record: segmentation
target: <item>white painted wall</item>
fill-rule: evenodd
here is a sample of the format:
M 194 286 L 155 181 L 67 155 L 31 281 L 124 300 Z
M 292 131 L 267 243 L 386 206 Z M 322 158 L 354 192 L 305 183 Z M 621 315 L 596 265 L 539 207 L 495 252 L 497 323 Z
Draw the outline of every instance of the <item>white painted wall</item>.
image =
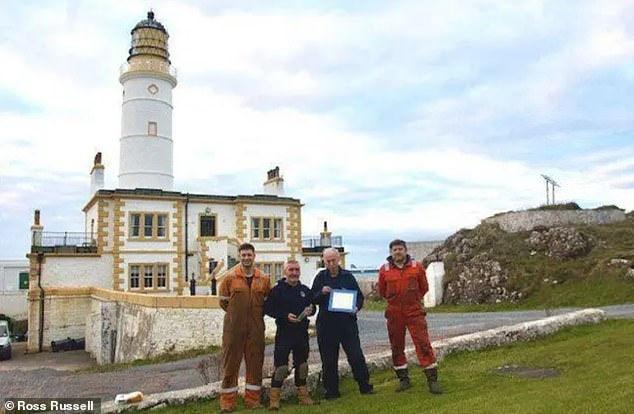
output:
M 111 255 L 93 256 L 82 257 L 80 256 L 52 256 L 46 255 L 44 263 L 42 267 L 42 277 L 41 282 L 43 287 L 83 287 L 92 286 L 112 289 L 113 260 Z
M 192 251 L 197 251 L 197 238 L 200 236 L 199 231 L 200 227 L 199 222 L 199 216 L 202 214 L 216 215 L 217 236 L 225 236 L 233 238 L 236 237 L 235 228 L 236 217 L 235 216 L 235 206 L 232 204 L 222 204 L 206 203 L 190 202 L 188 206 L 188 248 Z M 206 212 L 207 208 L 209 212 Z
M 4 314 L 12 318 L 19 319 L 26 319 L 27 315 L 27 298 L 28 290 L 19 290 L 19 274 L 22 272 L 29 272 L 29 265 L 28 260 L 0 260 L 0 314 Z
M 428 265 L 426 272 L 429 288 L 428 292 L 424 297 L 424 303 L 425 307 L 434 307 L 442 303 L 443 289 L 443 278 L 445 273 L 443 261 L 433 262 Z
M 320 256 L 307 256 L 298 258 L 300 264 L 301 274 L 300 279 L 301 283 L 309 287 L 312 287 L 313 280 L 316 275 L 321 268 L 318 268 L 317 265 L 321 258 Z M 308 259 L 308 261 L 305 260 Z
M 120 153 L 119 188 L 151 188 L 169 190 L 173 189 L 173 152 L 172 129 L 172 84 L 166 80 L 146 74 L 140 75 L 128 75 L 122 78 L 123 94 Z M 148 121 L 157 122 L 157 136 L 148 135 Z M 149 85 L 155 85 L 159 88 L 157 94 L 151 94 L 148 90 Z

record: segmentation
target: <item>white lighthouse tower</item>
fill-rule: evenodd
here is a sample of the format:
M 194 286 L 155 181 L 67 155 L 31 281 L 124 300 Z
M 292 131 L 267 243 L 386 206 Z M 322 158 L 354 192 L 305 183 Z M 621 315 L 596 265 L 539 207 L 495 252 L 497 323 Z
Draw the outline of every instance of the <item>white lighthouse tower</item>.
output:
M 169 190 L 173 189 L 172 93 L 172 89 L 177 85 L 176 72 L 169 59 L 168 44 L 169 35 L 163 25 L 154 18 L 154 13 L 149 11 L 146 19 L 139 22 L 131 31 L 131 46 L 127 63 L 122 66 L 119 80 L 123 87 L 122 121 L 120 147 L 119 189 L 147 188 Z

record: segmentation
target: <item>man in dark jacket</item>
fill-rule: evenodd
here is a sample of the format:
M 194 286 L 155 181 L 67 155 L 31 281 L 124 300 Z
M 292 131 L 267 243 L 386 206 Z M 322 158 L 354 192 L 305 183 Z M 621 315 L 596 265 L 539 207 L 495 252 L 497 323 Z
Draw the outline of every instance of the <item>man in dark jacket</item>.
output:
M 339 356 L 339 346 L 342 346 L 356 381 L 362 394 L 373 394 L 373 387 L 369 382 L 369 373 L 360 343 L 356 314 L 363 306 L 363 296 L 355 279 L 351 272 L 343 269 L 339 266 L 340 258 L 339 252 L 333 248 L 324 249 L 323 258 L 326 268 L 316 275 L 311 289 L 314 303 L 320 306 L 316 324 L 319 349 L 322 361 L 322 373 L 323 383 L 326 391 L 325 399 L 334 399 L 340 397 L 339 388 L 338 362 Z M 355 290 L 357 294 L 356 311 L 352 313 L 329 311 L 328 306 L 332 289 L 340 289 Z
M 289 355 L 293 352 L 293 365 L 295 372 L 295 384 L 298 389 L 298 398 L 300 405 L 313 405 L 307 387 L 309 344 L 308 326 L 309 322 L 308 317 L 314 313 L 311 292 L 308 287 L 300 283 L 300 266 L 296 260 L 288 260 L 285 265 L 285 278 L 281 279 L 271 291 L 264 304 L 264 312 L 276 320 L 277 330 L 275 339 L 274 358 L 274 365 L 275 369 L 271 383 L 270 402 L 269 409 L 276 410 L 280 408 L 280 395 L 283 382 L 290 372 L 288 367 Z

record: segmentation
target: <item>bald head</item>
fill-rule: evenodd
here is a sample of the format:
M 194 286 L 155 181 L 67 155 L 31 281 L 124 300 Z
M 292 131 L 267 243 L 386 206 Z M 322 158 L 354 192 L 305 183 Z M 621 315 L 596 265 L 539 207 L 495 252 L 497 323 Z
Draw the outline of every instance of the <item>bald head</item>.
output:
M 329 271 L 332 276 L 338 274 L 340 259 L 340 254 L 337 249 L 332 248 L 328 248 L 323 251 L 322 257 L 323 255 L 323 260 L 326 267 Z

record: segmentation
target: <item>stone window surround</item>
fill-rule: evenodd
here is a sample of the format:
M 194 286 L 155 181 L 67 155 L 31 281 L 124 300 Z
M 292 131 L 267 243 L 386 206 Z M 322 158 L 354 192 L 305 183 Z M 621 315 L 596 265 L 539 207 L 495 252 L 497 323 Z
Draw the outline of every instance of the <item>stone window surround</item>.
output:
M 129 217 L 128 221 L 129 225 L 128 232 L 128 241 L 143 241 L 147 242 L 158 241 L 169 241 L 169 213 L 160 211 L 133 211 L 128 213 Z M 150 214 L 153 215 L 152 226 L 152 237 L 145 236 L 144 227 L 145 229 L 145 216 Z M 161 237 L 158 236 L 158 216 L 165 216 L 165 236 Z M 135 237 L 132 233 L 133 227 L 132 220 L 135 215 L 140 215 L 139 224 L 139 235 Z
M 268 216 L 251 216 L 249 222 L 251 227 L 250 229 L 251 241 L 264 242 L 284 242 L 284 219 L 280 217 Z M 264 219 L 269 219 L 270 226 L 268 227 L 269 231 L 269 237 L 267 238 L 263 237 L 264 229 Z M 254 220 L 258 220 L 258 227 L 257 227 L 259 235 L 258 238 L 254 236 L 255 227 L 253 225 Z M 280 223 L 279 233 L 279 237 L 275 237 L 275 227 L 276 223 Z
M 271 283 L 275 282 L 283 277 L 284 277 L 284 262 L 260 262 L 256 261 L 255 266 L 263 272 L 271 277 Z M 269 267 L 269 271 L 265 271 L 265 266 Z M 277 271 L 279 268 L 279 274 Z
M 164 292 L 169 291 L 169 276 L 170 272 L 169 267 L 169 263 L 163 262 L 158 262 L 154 263 L 132 263 L 128 264 L 128 291 L 135 292 Z M 152 287 L 148 288 L 144 287 L 145 267 L 152 267 Z M 138 265 L 139 271 L 139 287 L 133 288 L 131 283 L 132 277 L 132 268 Z M 158 266 L 161 265 L 165 267 L 165 287 L 158 287 Z
M 218 233 L 218 215 L 215 213 L 199 213 L 198 224 L 198 232 L 199 238 L 200 240 L 204 240 L 209 238 L 213 238 L 217 237 Z M 203 236 L 201 231 L 202 219 L 204 217 L 214 217 L 214 233 L 213 235 L 209 235 Z

